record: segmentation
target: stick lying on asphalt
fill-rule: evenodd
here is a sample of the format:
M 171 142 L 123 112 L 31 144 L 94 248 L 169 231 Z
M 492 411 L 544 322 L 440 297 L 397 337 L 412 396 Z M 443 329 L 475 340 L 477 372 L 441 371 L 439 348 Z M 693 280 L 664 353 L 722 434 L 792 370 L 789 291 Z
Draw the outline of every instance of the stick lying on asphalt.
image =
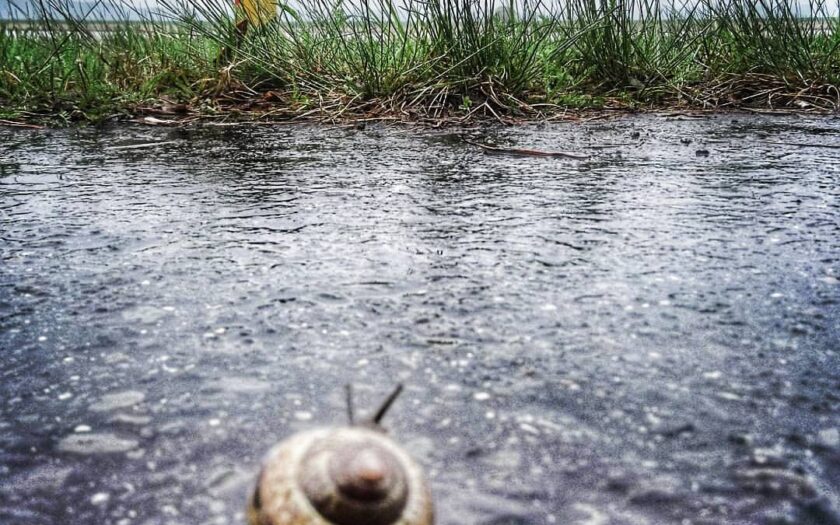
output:
M 135 144 L 116 146 L 105 147 L 104 149 L 109 151 L 128 150 L 140 149 L 154 147 L 163 145 L 178 144 L 178 141 L 160 141 L 158 142 L 154 142 Z
M 0 126 L 16 127 L 20 128 L 37 129 L 42 129 L 46 128 L 43 126 L 10 120 L 0 119 Z
M 474 142 L 464 139 L 466 143 L 483 149 L 485 153 L 514 155 L 525 156 L 539 156 L 544 157 L 567 158 L 581 160 L 590 158 L 588 155 L 581 155 L 569 153 L 515 148 L 502 148 Z
M 810 147 L 815 148 L 819 148 L 840 149 L 840 145 L 836 144 L 823 144 L 813 143 L 779 142 L 775 142 L 767 141 L 766 144 L 795 147 L 806 148 Z

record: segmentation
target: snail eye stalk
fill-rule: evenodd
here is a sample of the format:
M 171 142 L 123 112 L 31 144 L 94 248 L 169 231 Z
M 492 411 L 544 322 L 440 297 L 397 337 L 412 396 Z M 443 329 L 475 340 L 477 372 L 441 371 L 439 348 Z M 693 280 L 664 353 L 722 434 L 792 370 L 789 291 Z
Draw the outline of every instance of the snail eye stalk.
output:
M 396 387 L 394 391 L 389 395 L 375 414 L 372 419 L 372 421 L 375 425 L 379 425 L 381 420 L 382 420 L 394 402 L 403 390 L 403 384 L 399 383 Z
M 352 383 L 345 384 L 346 403 L 346 407 L 348 419 L 349 423 L 351 426 L 355 424 L 354 417 L 354 413 L 353 390 Z

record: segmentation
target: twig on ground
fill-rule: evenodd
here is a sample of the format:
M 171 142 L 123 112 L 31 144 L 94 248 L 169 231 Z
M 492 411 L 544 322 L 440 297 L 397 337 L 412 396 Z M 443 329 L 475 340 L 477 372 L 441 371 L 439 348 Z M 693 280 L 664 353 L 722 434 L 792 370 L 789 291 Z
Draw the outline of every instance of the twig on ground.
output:
M 588 155 L 582 155 L 563 152 L 535 150 L 530 149 L 510 148 L 502 148 L 479 143 L 464 139 L 465 143 L 481 148 L 485 153 L 498 154 L 506 154 L 510 155 L 527 156 L 566 158 L 578 160 L 584 160 L 590 158 Z
M 148 125 L 161 126 L 175 126 L 183 123 L 183 121 L 173 120 L 166 120 L 160 119 L 153 117 L 145 117 L 138 122 Z
M 784 146 L 788 146 L 804 148 L 821 148 L 836 149 L 840 149 L 840 144 L 821 144 L 809 143 L 787 142 L 781 142 L 765 141 L 765 144 L 771 145 Z
M 131 150 L 142 149 L 165 145 L 177 144 L 180 141 L 158 141 L 156 142 L 152 142 L 136 144 L 117 146 L 111 146 L 103 149 L 110 151 Z
M 44 129 L 45 126 L 38 125 L 21 122 L 15 121 L 10 120 L 0 119 L 0 126 L 4 126 L 21 128 L 34 129 Z

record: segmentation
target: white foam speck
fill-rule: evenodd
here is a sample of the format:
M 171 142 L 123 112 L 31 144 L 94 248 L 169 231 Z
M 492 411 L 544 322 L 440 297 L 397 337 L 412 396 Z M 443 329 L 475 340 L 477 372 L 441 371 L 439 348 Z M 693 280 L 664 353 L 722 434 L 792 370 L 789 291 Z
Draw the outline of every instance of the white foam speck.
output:
M 818 440 L 821 445 L 828 447 L 836 447 L 840 446 L 840 431 L 836 428 L 827 428 L 829 429 L 824 429 L 818 432 Z
M 535 427 L 529 424 L 525 423 L 521 423 L 520 428 L 524 431 L 531 434 L 537 435 L 541 432 Z
M 92 433 L 84 433 L 82 434 L 72 434 L 64 438 L 58 443 L 57 447 L 58 451 L 87 455 L 128 452 L 136 448 L 138 444 L 137 440 L 123 438 L 111 433 L 96 434 Z
M 100 492 L 93 495 L 90 500 L 93 505 L 100 505 L 104 504 L 108 502 L 110 498 L 109 494 L 104 492 Z
M 308 421 L 312 419 L 314 415 L 310 412 L 306 411 L 297 411 L 294 413 L 294 417 L 296 420 L 303 421 Z
M 97 401 L 90 405 L 89 409 L 92 411 L 101 412 L 130 407 L 141 403 L 145 398 L 145 393 L 137 391 L 124 391 L 122 392 L 116 392 L 104 395 Z

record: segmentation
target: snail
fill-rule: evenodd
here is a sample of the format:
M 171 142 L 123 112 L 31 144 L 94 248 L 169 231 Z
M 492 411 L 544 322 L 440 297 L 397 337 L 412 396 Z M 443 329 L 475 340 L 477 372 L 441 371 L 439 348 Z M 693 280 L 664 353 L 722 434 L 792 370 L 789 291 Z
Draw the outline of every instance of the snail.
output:
M 371 418 L 358 424 L 353 421 L 352 389 L 347 385 L 347 407 L 350 425 L 305 431 L 294 435 L 274 446 L 265 458 L 254 492 L 249 499 L 247 515 L 249 525 L 432 525 L 434 520 L 431 493 L 421 468 L 396 442 L 387 436 L 380 422 L 401 391 L 403 386 L 399 384 Z

